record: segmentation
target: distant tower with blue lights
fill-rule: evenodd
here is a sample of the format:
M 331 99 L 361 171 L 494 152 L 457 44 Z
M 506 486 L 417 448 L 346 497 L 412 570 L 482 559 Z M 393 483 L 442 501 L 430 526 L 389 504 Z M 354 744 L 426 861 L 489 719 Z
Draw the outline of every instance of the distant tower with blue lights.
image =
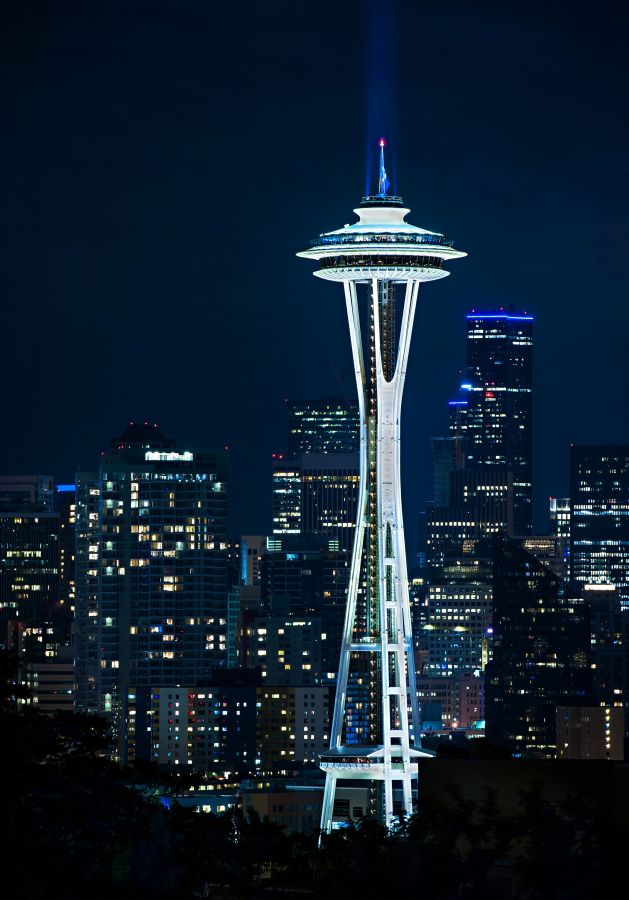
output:
M 466 469 L 498 468 L 511 471 L 513 476 L 513 530 L 516 535 L 530 534 L 532 527 L 532 373 L 533 317 L 523 312 L 501 309 L 490 311 L 472 311 L 467 317 L 467 381 L 462 385 L 466 398 L 465 417 Z
M 419 749 L 419 726 L 401 497 L 400 458 L 400 424 L 402 396 L 419 283 L 447 277 L 446 263 L 465 256 L 441 235 L 409 224 L 404 219 L 409 212 L 401 197 L 389 195 L 384 159 L 385 141 L 381 139 L 378 194 L 365 196 L 355 212 L 359 222 L 319 236 L 299 256 L 319 262 L 318 278 L 343 283 L 360 411 L 360 483 L 357 520 L 329 751 L 320 758 L 326 778 L 321 827 L 327 832 L 331 831 L 337 779 L 371 781 L 374 789 L 373 810 L 384 824 L 392 825 L 398 812 L 407 817 L 413 811 L 412 784 L 417 775 L 417 757 L 425 754 Z M 357 668 L 367 693 L 369 728 L 363 745 L 348 742 L 347 714 L 348 676 Z

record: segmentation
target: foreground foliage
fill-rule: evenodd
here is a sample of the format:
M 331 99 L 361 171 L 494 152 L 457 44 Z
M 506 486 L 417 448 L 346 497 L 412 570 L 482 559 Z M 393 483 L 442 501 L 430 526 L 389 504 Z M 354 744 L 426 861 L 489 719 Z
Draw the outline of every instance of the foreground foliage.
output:
M 325 898 L 388 896 L 399 890 L 410 896 L 428 895 L 434 900 L 510 898 L 520 900 L 571 900 L 602 895 L 614 852 L 614 834 L 577 799 L 553 807 L 535 791 L 523 794 L 519 808 L 511 814 L 500 812 L 492 796 L 477 804 L 464 800 L 454 789 L 434 808 L 424 803 L 421 814 L 388 832 L 370 819 L 331 834 L 318 849 L 316 836 L 286 835 L 279 826 L 239 812 L 219 816 L 198 814 L 175 805 L 167 809 L 155 798 L 171 789 L 168 781 L 149 765 L 124 771 L 106 758 L 109 742 L 105 723 L 94 717 L 66 714 L 47 716 L 17 704 L 14 663 L 0 659 L 0 772 L 5 821 L 11 826 L 2 844 L 4 895 L 15 900 L 127 898 L 244 898 L 302 896 Z

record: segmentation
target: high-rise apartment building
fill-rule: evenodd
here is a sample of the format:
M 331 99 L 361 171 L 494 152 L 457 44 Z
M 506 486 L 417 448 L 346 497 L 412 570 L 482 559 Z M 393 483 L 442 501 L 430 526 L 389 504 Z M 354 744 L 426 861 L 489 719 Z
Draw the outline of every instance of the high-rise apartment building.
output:
M 467 401 L 465 416 L 466 468 L 500 468 L 512 472 L 514 496 L 513 529 L 516 535 L 530 533 L 532 525 L 532 344 L 533 316 L 500 310 L 493 312 L 473 312 L 467 316 L 467 379 L 461 386 Z
M 572 446 L 570 457 L 570 495 L 571 511 L 570 534 L 570 567 L 573 580 L 583 584 L 606 584 L 616 586 L 622 609 L 629 610 L 629 445 L 596 445 L 592 446 Z
M 213 669 L 227 664 L 227 516 L 226 461 L 223 454 L 178 448 L 154 426 L 132 423 L 103 458 L 98 473 L 77 474 L 77 565 L 76 668 L 78 709 L 103 713 L 112 720 L 119 758 L 127 759 L 129 730 L 134 732 L 133 753 L 142 758 L 150 757 L 150 727 L 147 720 L 151 687 L 207 682 Z M 136 721 L 130 730 L 130 717 Z

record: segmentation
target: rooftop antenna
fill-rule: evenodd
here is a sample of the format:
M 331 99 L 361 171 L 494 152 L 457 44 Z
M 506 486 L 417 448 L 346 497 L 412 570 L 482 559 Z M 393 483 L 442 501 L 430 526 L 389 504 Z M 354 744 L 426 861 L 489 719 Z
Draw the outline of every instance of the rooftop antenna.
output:
M 390 183 L 387 177 L 384 160 L 384 148 L 386 142 L 384 138 L 380 138 L 379 144 L 380 150 L 379 172 L 378 193 L 379 196 L 387 196 L 388 189 Z

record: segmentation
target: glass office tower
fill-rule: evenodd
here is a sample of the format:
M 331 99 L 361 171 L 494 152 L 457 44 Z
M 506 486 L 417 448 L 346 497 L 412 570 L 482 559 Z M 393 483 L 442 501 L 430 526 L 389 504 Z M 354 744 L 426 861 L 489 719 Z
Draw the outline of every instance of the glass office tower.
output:
M 491 312 L 473 312 L 467 316 L 467 379 L 462 385 L 467 401 L 465 415 L 466 469 L 497 467 L 512 471 L 514 495 L 513 532 L 517 535 L 526 535 L 532 530 L 532 371 L 533 317 L 522 313 L 501 311 Z
M 572 578 L 579 583 L 612 585 L 617 589 L 622 610 L 629 610 L 629 445 L 596 445 L 592 446 L 572 446 L 570 458 L 570 562 Z

